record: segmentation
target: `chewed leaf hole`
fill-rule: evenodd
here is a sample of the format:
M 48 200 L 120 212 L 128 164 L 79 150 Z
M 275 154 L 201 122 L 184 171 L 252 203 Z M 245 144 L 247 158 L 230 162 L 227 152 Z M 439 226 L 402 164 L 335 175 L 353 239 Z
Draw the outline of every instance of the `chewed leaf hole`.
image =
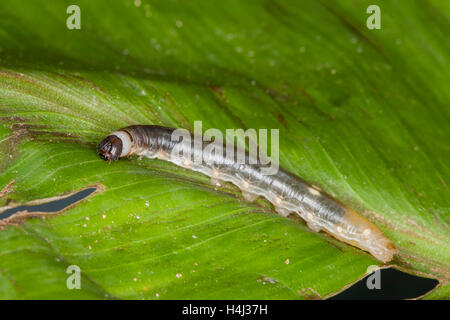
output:
M 10 225 L 16 225 L 25 219 L 29 218 L 50 216 L 57 215 L 63 212 L 65 209 L 73 207 L 93 194 L 104 190 L 104 186 L 99 185 L 90 186 L 79 191 L 69 194 L 43 199 L 35 200 L 16 206 L 3 208 L 3 211 L 0 210 L 0 227 Z
M 421 297 L 435 288 L 440 283 L 435 279 L 422 277 L 409 274 L 393 268 L 387 268 L 383 269 L 379 269 L 371 273 L 350 287 L 329 299 L 330 300 L 388 300 L 411 299 L 416 299 Z

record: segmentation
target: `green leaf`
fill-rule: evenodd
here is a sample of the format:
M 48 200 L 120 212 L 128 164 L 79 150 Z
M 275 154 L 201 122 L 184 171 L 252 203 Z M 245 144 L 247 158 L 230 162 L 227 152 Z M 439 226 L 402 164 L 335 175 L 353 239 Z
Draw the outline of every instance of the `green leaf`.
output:
M 392 264 L 405 271 L 439 279 L 441 285 L 431 297 L 447 298 L 450 274 L 448 165 L 449 119 L 449 4 L 439 1 L 411 1 L 407 7 L 397 2 L 379 0 L 382 18 L 381 30 L 366 29 L 366 7 L 374 1 L 144 1 L 79 1 L 82 22 L 80 31 L 66 29 L 68 1 L 5 1 L 0 2 L 0 189 L 13 181 L 0 206 L 64 195 L 96 184 L 103 189 L 57 216 L 44 219 L 30 219 L 18 227 L 10 226 L 0 231 L 0 298 L 239 299 L 307 299 L 328 297 L 364 276 L 368 267 L 379 263 L 371 256 L 324 234 L 311 232 L 304 223 L 279 217 L 267 201 L 246 202 L 234 186 L 213 187 L 207 177 L 162 161 L 133 158 L 107 164 L 96 155 L 95 145 L 110 132 L 130 124 L 154 124 L 192 129 L 195 120 L 203 120 L 203 129 L 252 128 L 280 128 L 280 165 L 330 193 L 378 225 L 400 250 Z M 82 290 L 67 290 L 67 266 L 79 265 L 82 276 Z

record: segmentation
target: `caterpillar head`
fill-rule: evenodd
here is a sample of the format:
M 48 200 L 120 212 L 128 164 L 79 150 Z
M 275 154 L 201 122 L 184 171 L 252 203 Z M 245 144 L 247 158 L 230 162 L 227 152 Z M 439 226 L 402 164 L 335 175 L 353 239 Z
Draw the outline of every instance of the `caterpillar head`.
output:
M 122 151 L 123 144 L 121 139 L 115 135 L 109 135 L 109 136 L 102 140 L 98 146 L 97 149 L 98 155 L 103 159 L 107 161 L 111 161 L 118 160 L 121 155 Z

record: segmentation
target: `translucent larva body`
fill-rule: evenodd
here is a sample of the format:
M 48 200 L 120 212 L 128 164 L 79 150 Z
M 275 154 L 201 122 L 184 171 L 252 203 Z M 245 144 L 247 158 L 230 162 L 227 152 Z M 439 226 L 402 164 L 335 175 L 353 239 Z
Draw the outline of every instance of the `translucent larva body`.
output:
M 195 146 L 192 142 L 172 141 L 172 134 L 175 129 L 150 125 L 138 125 L 124 128 L 112 133 L 101 142 L 98 147 L 98 153 L 104 160 L 117 160 L 121 157 L 136 155 L 170 161 L 178 165 L 210 176 L 214 184 L 221 180 L 233 183 L 241 189 L 245 199 L 252 201 L 259 196 L 265 197 L 274 205 L 277 212 L 283 216 L 287 216 L 291 213 L 297 214 L 305 220 L 310 229 L 316 232 L 323 230 L 342 241 L 369 252 L 382 262 L 389 262 L 397 252 L 396 248 L 388 238 L 372 223 L 335 199 L 298 177 L 281 169 L 274 175 L 262 175 L 260 163 L 252 164 L 249 160 L 243 164 L 227 158 L 222 154 L 202 153 L 203 161 L 200 163 L 192 161 L 196 153 L 202 152 L 208 143 L 203 142 L 200 146 Z M 251 155 L 245 154 L 246 161 Z M 182 157 L 178 151 L 182 149 Z

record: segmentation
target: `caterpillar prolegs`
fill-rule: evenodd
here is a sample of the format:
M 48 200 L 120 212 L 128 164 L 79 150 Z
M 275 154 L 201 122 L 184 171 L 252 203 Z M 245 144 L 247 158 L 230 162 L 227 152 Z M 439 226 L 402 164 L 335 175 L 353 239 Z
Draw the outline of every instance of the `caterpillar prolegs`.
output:
M 323 230 L 342 241 L 369 252 L 376 258 L 383 262 L 389 262 L 397 252 L 396 248 L 380 229 L 350 208 L 344 205 L 316 187 L 296 176 L 280 168 L 276 174 L 266 175 L 262 173 L 262 164 L 256 161 L 250 162 L 251 156 L 245 151 L 245 163 L 240 163 L 234 158 L 226 157 L 225 152 L 202 152 L 208 147 L 209 143 L 203 141 L 199 146 L 190 141 L 174 141 L 173 134 L 176 129 L 152 125 L 136 125 L 124 128 L 112 133 L 99 143 L 98 152 L 101 158 L 108 161 L 117 160 L 121 157 L 136 155 L 170 161 L 178 165 L 210 176 L 213 181 L 225 181 L 233 183 L 240 188 L 246 200 L 252 201 L 259 196 L 265 197 L 272 203 L 279 214 L 286 217 L 291 213 L 295 213 L 305 220 L 310 229 L 316 232 Z M 197 154 L 202 154 L 203 162 L 192 161 Z M 227 149 L 226 144 L 223 150 Z

